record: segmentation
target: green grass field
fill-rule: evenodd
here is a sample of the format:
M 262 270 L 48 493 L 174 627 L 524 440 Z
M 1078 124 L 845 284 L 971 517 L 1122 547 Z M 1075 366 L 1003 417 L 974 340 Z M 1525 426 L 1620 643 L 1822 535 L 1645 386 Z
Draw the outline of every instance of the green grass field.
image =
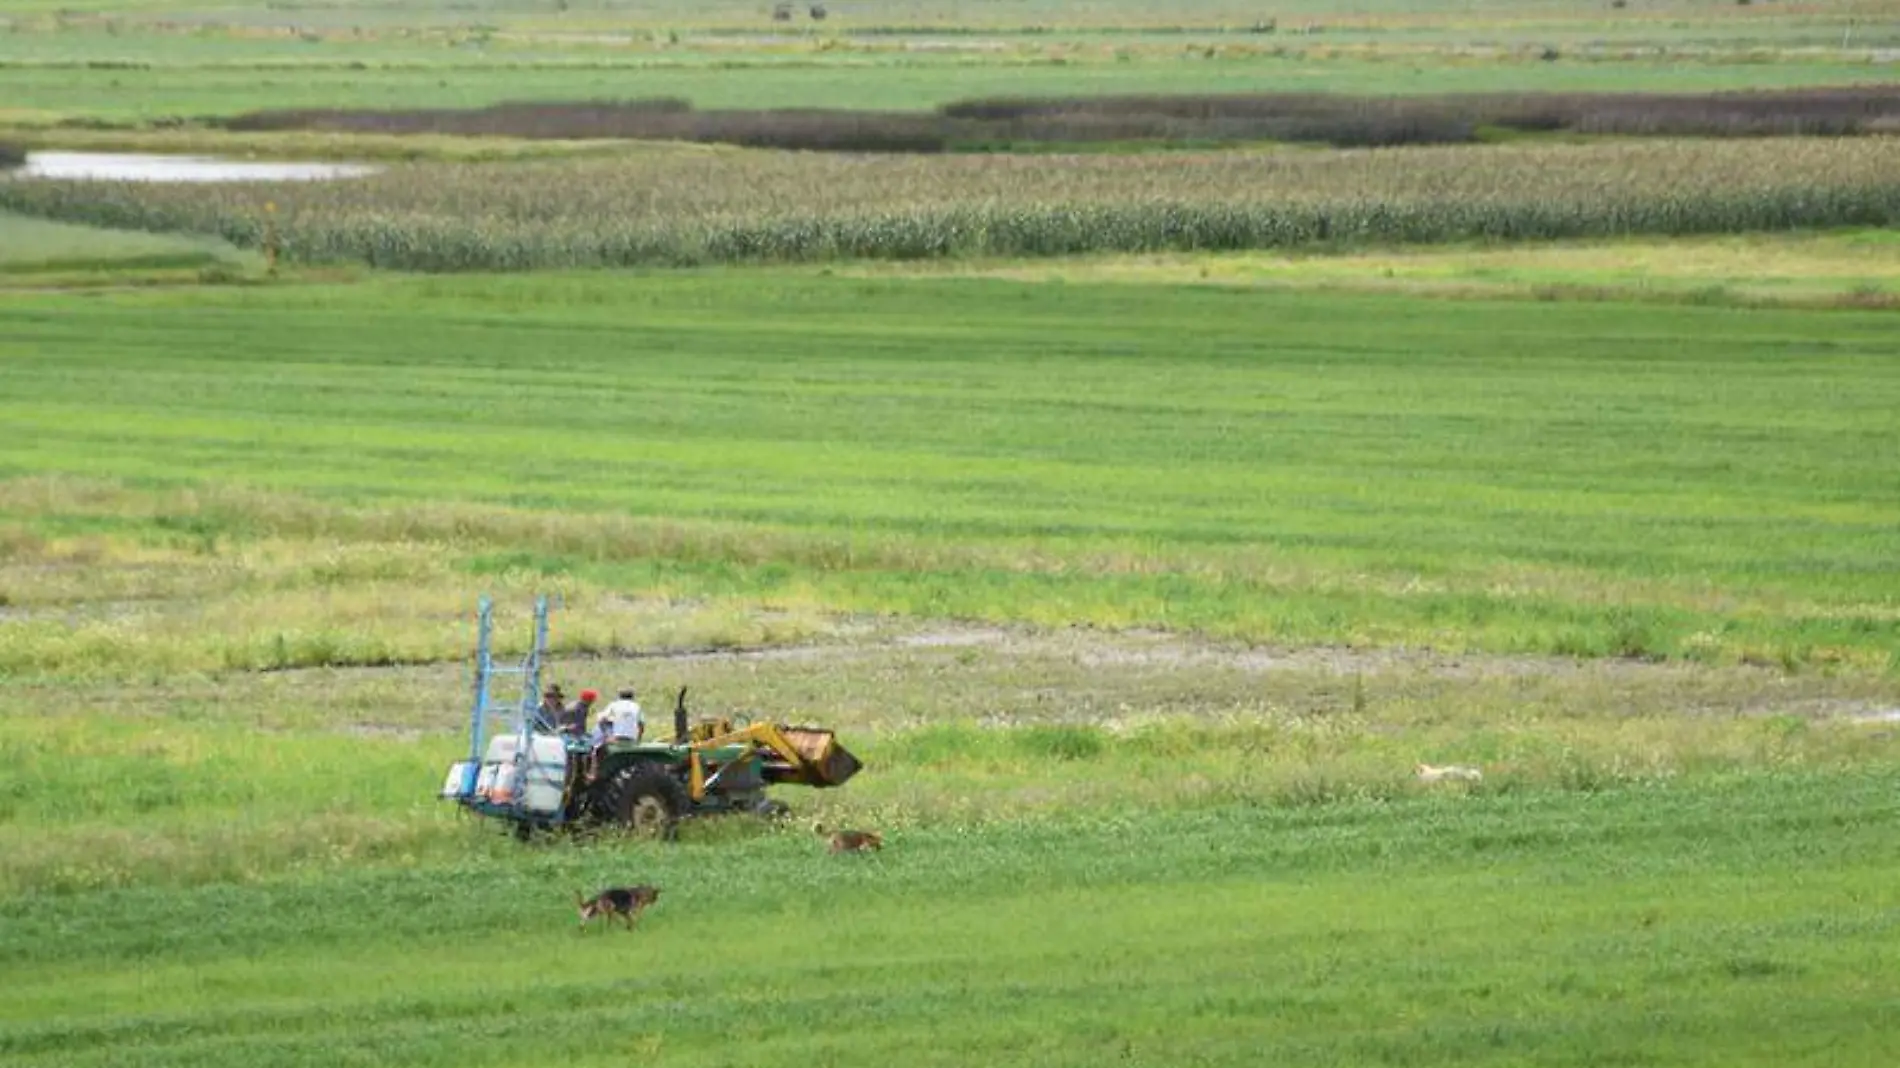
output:
M 95 228 L 0 213 L 0 284 L 31 275 L 111 274 L 122 278 L 127 271 L 199 268 L 238 261 L 242 256 L 236 248 L 216 239 Z
M 882 107 L 914 111 L 982 95 L 1070 95 L 1083 92 L 1166 93 L 1330 92 L 1374 94 L 1515 91 L 1688 91 L 1879 82 L 1885 71 L 1864 63 L 1804 62 L 1773 63 L 1605 61 L 1560 65 L 1527 58 L 1417 66 L 1382 59 L 1243 57 L 1199 61 L 1186 67 L 1176 56 L 1126 61 L 1055 62 L 1029 57 L 1012 61 L 892 60 L 874 56 L 855 63 L 817 56 L 809 60 L 705 60 L 589 63 L 557 60 L 518 68 L 507 61 L 403 64 L 358 70 L 356 58 L 328 65 L 299 62 L 277 70 L 212 65 L 109 70 L 0 64 L 0 120 L 31 124 L 86 116 L 123 123 L 225 115 L 275 107 L 472 107 L 508 100 L 632 99 L 677 95 L 701 107 Z
M 492 577 L 519 574 L 767 607 L 1037 623 L 1161 627 L 1254 639 L 1896 668 L 1894 557 L 1900 493 L 1886 438 L 1897 387 L 1892 330 L 1885 313 L 1426 301 L 1185 288 L 826 278 L 788 273 L 703 273 L 427 281 L 85 298 L 22 297 L 0 304 L 8 476 L 89 479 L 123 492 L 16 484 L 3 509 L 18 545 L 7 596 L 18 607 L 89 600 L 44 565 L 74 551 L 65 537 L 101 534 L 135 601 L 167 589 L 192 626 L 164 611 L 100 620 L 66 633 L 0 619 L 0 665 L 24 674 L 438 658 L 461 646 L 430 620 Z M 318 597 L 363 596 L 394 585 L 429 593 L 376 618 L 303 628 Z M 246 573 L 283 573 L 281 594 L 249 588 Z M 260 636 L 260 595 L 287 614 Z M 317 567 L 337 538 L 354 563 Z
M 876 857 L 827 857 L 803 834 L 638 850 L 472 851 L 457 864 L 360 866 L 296 878 L 21 899 L 0 904 L 0 960 L 34 976 L 0 1007 L 0 1051 L 19 1066 L 118 1064 L 132 1049 L 142 1065 L 621 1063 L 736 1065 L 756 1062 L 973 1064 L 1248 1064 L 1281 1059 L 1344 1064 L 1887 1065 L 1900 1050 L 1890 1016 L 1889 961 L 1900 946 L 1886 856 L 1894 846 L 1891 777 L 1783 775 L 1691 786 L 1291 809 L 1228 806 L 1134 819 L 1086 819 L 973 834 L 914 831 Z M 576 886 L 651 879 L 664 894 L 636 932 L 575 934 L 570 899 Z
M 1798 9 L 1690 0 L 1617 9 L 1514 0 L 1478 5 L 1428 0 L 1356 5 L 1348 11 L 1314 1 L 1275 5 L 1270 11 L 1229 1 L 1160 5 L 1121 0 L 1095 4 L 914 2 L 900 5 L 835 5 L 824 23 L 811 22 L 802 2 L 792 23 L 774 23 L 760 2 L 638 4 L 505 2 L 456 5 L 348 3 L 226 8 L 116 0 L 78 11 L 65 4 L 11 7 L 11 32 L 0 34 L 0 121 L 38 123 L 79 118 L 124 123 L 227 114 L 259 108 L 470 106 L 504 100 L 683 96 L 703 108 L 768 106 L 926 108 L 966 96 L 1309 91 L 1399 94 L 1468 91 L 1689 90 L 1879 82 L 1888 78 L 1883 55 L 1900 44 L 1893 0 L 1866 0 Z
M 1428 246 L 1349 253 L 1249 253 L 1079 257 L 1050 260 L 868 264 L 849 272 L 874 277 L 984 277 L 1052 282 L 1117 282 L 1130 285 L 1185 284 L 1550 300 L 1587 299 L 1730 305 L 1844 306 L 1885 307 L 1900 301 L 1900 238 L 1887 229 L 1858 231 L 1585 242 L 1543 242 L 1499 247 L 1479 245 Z
M 1015 62 L 893 61 L 873 57 L 856 66 L 820 57 L 805 62 L 757 60 L 735 69 L 718 61 L 593 65 L 558 61 L 516 70 L 505 62 L 395 65 L 369 70 L 355 69 L 353 59 L 330 65 L 297 64 L 275 72 L 244 66 L 97 70 L 19 65 L 0 68 L 1 118 L 22 121 L 92 116 L 123 122 L 225 115 L 271 107 L 470 107 L 506 100 L 625 99 L 678 95 L 701 107 L 885 107 L 917 110 L 980 95 L 1067 95 L 1082 92 L 1153 93 L 1333 92 L 1379 94 L 1449 92 L 1611 90 L 1690 91 L 1802 85 L 1849 85 L 1880 80 L 1883 70 L 1860 63 L 1664 63 L 1603 61 L 1562 66 L 1528 60 L 1417 68 L 1385 60 L 1333 59 L 1287 60 L 1266 56 L 1205 61 L 1186 67 L 1175 57 L 1125 62 L 1053 63 L 1032 58 Z
M 1887 229 L 1789 232 L 1837 187 L 1887 197 L 1884 139 L 1486 145 L 1372 156 L 1443 194 L 1421 160 L 1452 159 L 1458 189 L 1544 190 L 1498 161 L 1631 160 L 1629 167 L 1531 166 L 1603 193 L 1541 233 L 1621 239 L 1344 248 L 1216 253 L 1189 241 L 1061 246 L 1150 252 L 1061 258 L 1053 247 L 968 246 L 959 260 L 569 273 L 528 267 L 609 262 L 619 217 L 683 215 L 665 196 L 815 227 L 824 204 L 945 203 L 944 188 L 892 176 L 970 170 L 982 203 L 1103 171 L 1143 202 L 1204 191 L 1178 160 L 873 160 L 613 143 L 228 133 L 152 120 L 291 105 L 420 107 L 527 98 L 685 96 L 698 105 L 928 108 L 958 97 L 1102 92 L 1677 90 L 1885 82 L 1900 35 L 1894 2 L 1371 0 L 1360 5 L 939 0 L 833 5 L 775 25 L 763 0 L 317 0 L 235 6 L 163 0 L 16 0 L 0 13 L 0 141 L 75 147 L 437 160 L 404 170 L 458 261 L 393 222 L 399 181 L 342 214 L 298 214 L 341 188 L 274 189 L 276 237 L 342 221 L 433 267 L 505 266 L 516 273 L 406 276 L 294 247 L 268 276 L 252 248 L 263 190 L 7 190 L 44 214 L 184 231 L 166 236 L 0 214 L 0 964 L 3 1065 L 1224 1065 L 1885 1067 L 1900 1061 L 1893 989 L 1900 766 L 1900 332 L 1894 328 L 1900 249 Z M 778 790 L 794 821 L 692 821 L 676 843 L 512 839 L 434 799 L 446 767 L 464 755 L 475 598 L 495 594 L 510 654 L 538 592 L 557 598 L 549 678 L 573 691 L 638 683 L 652 724 L 689 685 L 695 711 L 832 725 L 867 767 L 842 791 Z M 638 881 L 664 889 L 636 932 L 575 932 L 573 894 Z M 1698 196 L 1736 205 L 1690 240 L 1628 235 Z M 498 255 L 490 203 L 532 235 L 561 229 L 569 259 Z M 1204 158 L 1249 197 L 1287 199 L 1264 153 Z M 811 820 L 884 830 L 881 855 L 828 857 Z M 1753 214 L 1743 194 L 1776 181 L 1805 191 L 1787 215 Z M 1482 783 L 1422 783 L 1417 762 L 1479 764 Z M 722 186 L 706 151 L 752 168 Z
M 848 278 L 809 271 L 422 279 L 0 297 L 6 477 L 0 484 L 0 963 L 34 979 L 0 1008 L 0 1050 L 9 1064 L 662 1063 L 1155 1063 L 1886 1065 L 1896 1053 L 1884 976 L 1897 937 L 1888 872 L 1896 765 L 1891 466 L 1878 462 L 1894 378 L 1889 314 L 1236 292 L 1166 284 Z M 429 796 L 459 747 L 471 600 L 482 588 L 503 594 L 513 627 L 531 590 L 561 592 L 559 678 L 695 686 L 702 708 L 760 710 L 837 725 L 870 768 L 836 795 L 791 795 L 800 810 L 885 828 L 893 844 L 878 857 L 832 858 L 801 827 L 693 826 L 678 845 L 523 846 L 457 819 Z M 636 933 L 573 932 L 572 892 L 637 879 L 665 889 Z M 1414 760 L 1481 762 L 1485 784 L 1435 791 L 1410 780 Z M 1193 630 L 1268 641 L 1358 643 L 1360 652 L 1213 645 Z M 1586 656 L 1398 655 L 1392 643 Z M 703 646 L 764 646 L 756 656 L 652 656 Z M 1042 625 L 993 631 L 942 617 Z
M 691 686 L 696 711 L 819 721 L 835 729 L 872 768 L 841 791 L 781 790 L 805 818 L 868 824 L 892 832 L 981 834 L 1068 820 L 1081 812 L 1138 823 L 1162 813 L 1244 803 L 1265 809 L 1413 800 L 1431 791 L 1412 779 L 1416 761 L 1479 763 L 1487 773 L 1474 798 L 1651 787 L 1763 774 L 1824 775 L 1891 764 L 1900 750 L 1891 727 L 1900 699 L 1894 679 L 1843 671 L 1791 673 L 1768 667 L 1482 657 L 1211 643 L 1188 636 L 851 620 L 767 637 L 749 650 L 678 652 L 680 605 L 655 599 L 588 598 L 566 589 L 553 631 L 562 646 L 608 620 L 639 652 L 563 653 L 549 671 L 571 691 L 636 679 L 656 712 L 679 686 Z M 479 845 L 429 798 L 447 762 L 465 752 L 467 664 L 447 659 L 414 665 L 152 675 L 10 681 L 0 752 L 11 772 L 0 802 L 0 897 L 247 882 L 382 863 L 454 864 Z M 498 582 L 504 635 L 520 638 L 529 587 Z M 687 827 L 688 844 L 743 839 L 742 824 Z M 87 722 L 47 724 L 37 708 L 87 708 Z M 451 628 L 466 645 L 472 626 L 464 610 Z M 256 605 L 281 624 L 292 614 L 281 604 Z

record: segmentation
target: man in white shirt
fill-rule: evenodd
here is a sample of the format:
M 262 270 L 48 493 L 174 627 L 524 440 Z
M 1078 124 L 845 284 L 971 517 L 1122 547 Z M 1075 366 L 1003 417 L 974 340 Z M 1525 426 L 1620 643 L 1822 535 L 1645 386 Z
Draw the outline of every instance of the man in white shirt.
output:
M 635 699 L 635 690 L 631 687 L 619 690 L 618 699 L 612 702 L 603 710 L 601 721 L 609 740 L 641 742 L 644 732 L 642 709 Z

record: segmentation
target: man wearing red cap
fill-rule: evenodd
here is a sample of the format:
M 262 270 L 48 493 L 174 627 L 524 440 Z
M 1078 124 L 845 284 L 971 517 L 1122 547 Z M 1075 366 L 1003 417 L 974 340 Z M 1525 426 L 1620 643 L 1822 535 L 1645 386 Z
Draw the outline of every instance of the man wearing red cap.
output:
M 592 706 L 598 700 L 598 691 L 591 689 L 583 689 L 580 694 L 578 701 L 564 712 L 559 726 L 562 733 L 574 735 L 584 735 L 587 731 Z

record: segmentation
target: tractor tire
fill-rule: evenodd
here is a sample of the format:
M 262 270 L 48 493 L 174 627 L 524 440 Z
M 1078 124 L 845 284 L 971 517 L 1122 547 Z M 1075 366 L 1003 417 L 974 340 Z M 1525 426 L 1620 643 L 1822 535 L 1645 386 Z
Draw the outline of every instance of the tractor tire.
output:
M 621 771 L 612 782 L 609 794 L 609 812 L 612 820 L 631 836 L 669 840 L 676 836 L 678 820 L 687 808 L 688 800 L 682 785 L 663 770 L 647 767 L 629 767 Z

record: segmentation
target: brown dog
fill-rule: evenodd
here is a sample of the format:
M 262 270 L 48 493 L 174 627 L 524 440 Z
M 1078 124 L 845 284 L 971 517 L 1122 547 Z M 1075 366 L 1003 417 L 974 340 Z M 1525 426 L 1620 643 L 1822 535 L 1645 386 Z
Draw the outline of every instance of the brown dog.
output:
M 588 923 L 595 919 L 604 917 L 609 923 L 617 916 L 623 919 L 630 931 L 640 913 L 657 901 L 661 890 L 648 886 L 608 888 L 591 898 L 584 898 L 578 891 L 575 896 L 580 918 L 580 929 L 585 930 Z
M 821 824 L 813 824 L 813 831 L 822 836 L 829 835 L 829 852 L 836 854 L 842 852 L 881 851 L 882 841 L 881 835 L 874 832 L 851 830 L 839 830 L 828 833 Z

